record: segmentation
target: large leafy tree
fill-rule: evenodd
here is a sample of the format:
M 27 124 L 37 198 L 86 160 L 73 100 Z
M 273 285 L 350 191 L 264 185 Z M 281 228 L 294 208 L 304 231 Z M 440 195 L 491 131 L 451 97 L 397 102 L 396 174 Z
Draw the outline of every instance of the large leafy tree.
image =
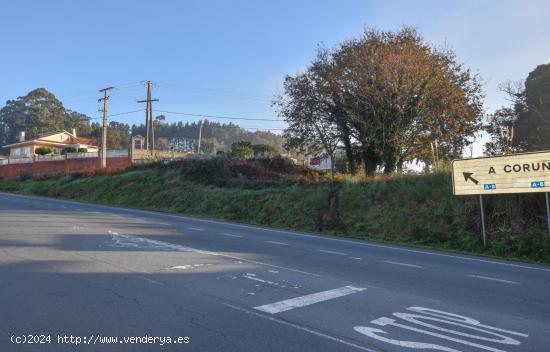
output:
M 337 130 L 352 167 L 356 156 L 355 150 L 359 149 L 366 175 L 372 175 L 379 167 L 389 174 L 401 168 L 405 161 L 416 159 L 431 163 L 429 144 L 437 144 L 443 157 L 452 158 L 461 154 L 463 147 L 471 142 L 471 138 L 480 127 L 482 108 L 481 86 L 478 77 L 458 62 L 453 52 L 447 49 L 438 49 L 424 42 L 423 38 L 412 28 L 406 27 L 396 32 L 385 32 L 367 29 L 361 38 L 345 42 L 332 51 L 321 50 L 313 64 L 305 72 L 286 78 L 285 93 L 286 99 L 277 99 L 280 113 L 289 123 L 289 130 L 310 130 L 313 121 L 322 121 L 323 125 L 330 124 Z M 305 77 L 313 77 L 308 89 L 296 90 L 289 82 L 298 81 Z M 293 108 L 309 98 L 317 108 L 307 111 Z M 309 143 L 320 142 L 319 136 L 310 136 Z
M 334 157 L 341 138 L 339 131 L 335 122 L 336 120 L 330 105 L 330 97 L 326 95 L 326 90 L 319 86 L 322 82 L 314 70 L 295 76 L 288 76 L 284 81 L 286 97 L 280 97 L 276 102 L 279 114 L 283 116 L 288 124 L 284 134 L 286 149 L 297 150 L 301 152 L 321 152 L 330 158 L 333 176 L 335 172 L 334 165 Z
M 518 145 L 523 145 L 527 151 L 548 150 L 550 147 L 550 64 L 539 65 L 539 66 L 529 74 L 525 82 L 525 88 L 523 92 L 523 106 L 517 106 L 518 112 L 515 137 Z
M 0 146 L 18 141 L 19 132 L 25 132 L 28 137 L 33 138 L 43 133 L 65 129 L 70 130 L 73 128 L 79 130 L 79 133 L 88 134 L 91 132 L 89 124 L 89 119 L 86 115 L 65 109 L 60 101 L 51 93 L 42 87 L 29 92 L 26 96 L 19 97 L 14 100 L 8 100 L 5 105 L 0 111 Z
M 507 95 L 510 105 L 502 107 L 489 117 L 486 129 L 492 139 L 485 145 L 487 154 L 495 155 L 519 151 L 534 151 L 550 149 L 550 102 L 550 64 L 538 65 L 530 74 L 525 81 L 515 82 L 506 82 L 499 87 Z

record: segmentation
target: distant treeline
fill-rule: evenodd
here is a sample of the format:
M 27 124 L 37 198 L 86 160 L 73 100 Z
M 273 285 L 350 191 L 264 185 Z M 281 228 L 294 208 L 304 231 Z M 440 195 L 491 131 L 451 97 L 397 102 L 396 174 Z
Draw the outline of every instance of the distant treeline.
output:
M 8 100 L 5 106 L 0 109 L 0 146 L 17 142 L 21 132 L 25 132 L 27 138 L 35 138 L 43 133 L 62 130 L 70 131 L 74 128 L 80 136 L 88 136 L 100 141 L 101 131 L 101 122 L 91 122 L 91 118 L 87 115 L 66 109 L 60 101 L 50 92 L 43 88 L 38 88 L 21 97 L 14 100 Z M 274 147 L 279 153 L 283 151 L 283 140 L 282 136 L 266 131 L 259 131 L 251 132 L 232 123 L 227 124 L 202 120 L 201 152 L 208 154 L 215 154 L 219 151 L 229 151 L 233 143 L 245 141 L 255 145 L 268 145 Z M 158 147 L 163 148 L 188 146 L 196 149 L 199 136 L 200 122 L 188 122 L 166 123 L 164 115 L 155 117 L 155 139 Z M 124 149 L 129 147 L 131 135 L 140 135 L 145 136 L 145 124 L 133 125 L 110 120 L 108 127 L 108 149 Z

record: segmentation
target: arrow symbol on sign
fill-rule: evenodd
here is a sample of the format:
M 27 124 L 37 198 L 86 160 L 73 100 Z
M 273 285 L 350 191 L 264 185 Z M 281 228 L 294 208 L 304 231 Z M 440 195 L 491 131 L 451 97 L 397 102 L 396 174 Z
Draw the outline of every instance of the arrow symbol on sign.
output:
M 463 172 L 463 175 L 466 182 L 470 179 L 473 182 L 477 185 L 480 182 L 472 177 L 473 173 L 469 172 Z

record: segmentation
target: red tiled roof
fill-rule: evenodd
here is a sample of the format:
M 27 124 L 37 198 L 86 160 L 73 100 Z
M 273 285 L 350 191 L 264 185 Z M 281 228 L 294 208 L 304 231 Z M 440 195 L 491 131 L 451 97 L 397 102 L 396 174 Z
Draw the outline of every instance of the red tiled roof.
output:
M 96 140 L 94 138 L 86 137 L 76 137 L 77 141 L 81 144 L 85 144 L 93 146 L 96 146 L 97 144 Z

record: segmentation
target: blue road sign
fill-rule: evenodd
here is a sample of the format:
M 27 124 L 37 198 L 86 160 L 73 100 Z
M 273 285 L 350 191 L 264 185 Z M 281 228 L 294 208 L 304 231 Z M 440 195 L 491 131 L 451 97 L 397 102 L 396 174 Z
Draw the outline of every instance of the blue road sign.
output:
M 545 187 L 545 182 L 543 181 L 534 181 L 532 182 L 531 183 L 531 188 L 541 188 Z
M 496 189 L 496 184 L 484 184 L 484 190 L 492 190 Z

